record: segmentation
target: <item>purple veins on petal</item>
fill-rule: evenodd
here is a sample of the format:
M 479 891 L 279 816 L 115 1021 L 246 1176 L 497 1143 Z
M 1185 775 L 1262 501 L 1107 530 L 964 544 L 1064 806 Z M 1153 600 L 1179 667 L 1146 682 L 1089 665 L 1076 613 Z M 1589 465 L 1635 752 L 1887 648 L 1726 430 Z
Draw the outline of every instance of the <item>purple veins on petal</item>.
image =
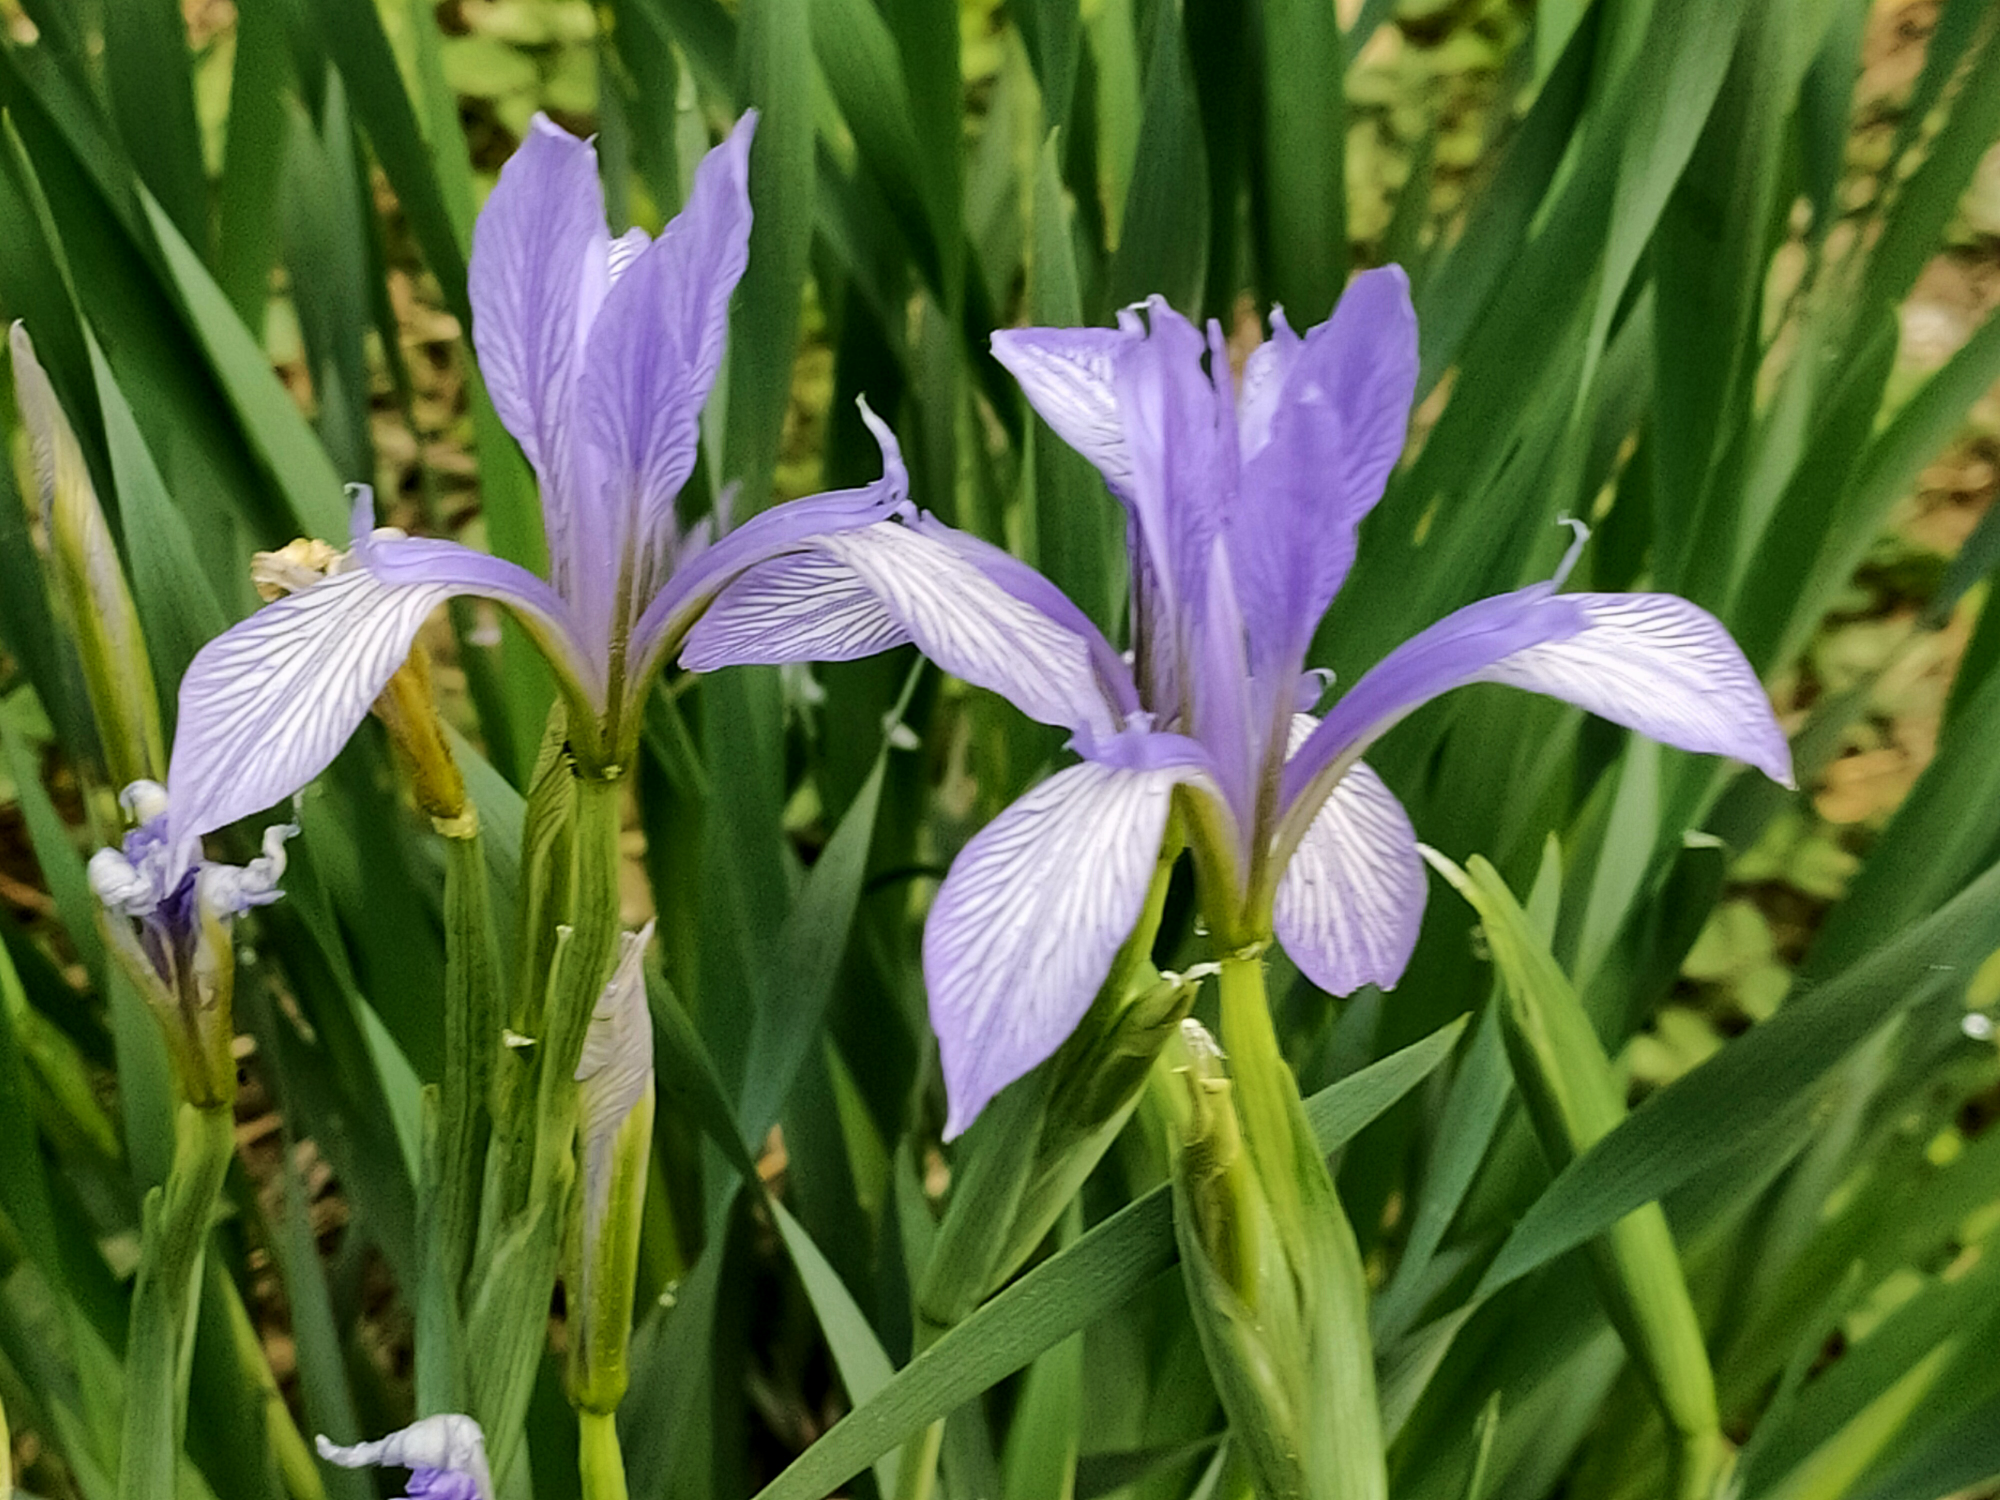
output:
M 999 1091 L 1052 1054 L 1085 1013 L 1138 919 L 1154 872 L 1174 787 L 1191 775 L 1181 767 L 1134 772 L 1088 762 L 1057 773 L 1015 801 L 965 846 L 941 886 L 926 923 L 922 954 L 933 1029 L 938 1037 L 948 1096 L 947 1140 L 962 1132 Z

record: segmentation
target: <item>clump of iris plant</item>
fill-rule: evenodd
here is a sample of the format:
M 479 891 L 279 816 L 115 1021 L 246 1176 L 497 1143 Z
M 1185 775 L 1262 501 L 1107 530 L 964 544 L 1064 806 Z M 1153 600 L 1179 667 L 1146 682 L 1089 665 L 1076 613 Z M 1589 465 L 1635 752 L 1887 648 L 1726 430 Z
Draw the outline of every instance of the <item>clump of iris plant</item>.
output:
M 1033 718 L 1071 730 L 1080 763 L 1055 773 L 1000 814 L 955 859 L 928 917 L 923 962 L 949 1096 L 948 1135 L 962 1131 L 999 1089 L 1050 1055 L 1085 1012 L 1141 911 L 1172 807 L 1182 807 L 1200 873 L 1202 910 L 1221 951 L 1249 950 L 1275 934 L 1300 969 L 1332 994 L 1397 982 L 1416 943 L 1427 886 L 1412 827 L 1398 800 L 1360 757 L 1381 734 L 1428 699 L 1469 682 L 1502 682 L 1550 694 L 1683 749 L 1736 756 L 1787 782 L 1790 753 L 1758 680 L 1722 625 L 1699 607 L 1669 594 L 1560 592 L 1562 577 L 1470 604 L 1400 645 L 1315 718 L 1325 679 L 1304 667 L 1312 635 L 1354 562 L 1358 524 L 1379 498 L 1402 448 L 1419 363 L 1405 275 L 1393 266 L 1358 276 L 1329 320 L 1301 336 L 1274 314 L 1270 338 L 1248 356 L 1238 389 L 1216 324 L 1203 333 L 1159 299 L 1121 313 L 1117 329 L 1023 329 L 995 334 L 994 349 L 1051 428 L 1094 463 L 1126 512 L 1131 569 L 1132 652 L 1123 657 L 1064 595 L 1025 564 L 924 514 L 818 538 L 802 554 L 760 564 L 730 588 L 688 636 L 687 666 L 834 658 L 909 639 L 954 675 L 1000 693 Z

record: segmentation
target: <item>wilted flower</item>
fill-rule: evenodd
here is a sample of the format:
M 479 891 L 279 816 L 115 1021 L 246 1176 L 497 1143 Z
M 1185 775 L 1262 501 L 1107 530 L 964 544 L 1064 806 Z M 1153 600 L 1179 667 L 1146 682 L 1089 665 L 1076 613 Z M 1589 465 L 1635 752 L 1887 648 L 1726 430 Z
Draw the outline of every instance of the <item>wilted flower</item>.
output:
M 347 1446 L 333 1444 L 323 1434 L 316 1439 L 321 1459 L 343 1468 L 404 1467 L 411 1471 L 406 1500 L 494 1500 L 494 1490 L 487 1463 L 482 1429 L 472 1417 L 458 1414 L 442 1414 L 426 1418 L 378 1440 Z
M 265 830 L 261 854 L 245 866 L 178 859 L 171 843 L 168 793 L 155 782 L 137 781 L 123 791 L 119 801 L 136 824 L 117 849 L 100 848 L 88 864 L 88 879 L 104 910 L 104 926 L 115 953 L 162 1023 L 178 1075 L 193 1103 L 216 1104 L 234 1096 L 232 920 L 251 908 L 275 902 L 286 863 L 284 843 L 299 830 L 294 823 L 276 824 Z
M 746 568 L 826 532 L 879 520 L 902 504 L 907 481 L 891 446 L 876 485 L 778 505 L 719 538 L 708 520 L 682 530 L 674 500 L 696 463 L 699 418 L 723 356 L 730 296 L 746 265 L 751 218 L 746 179 L 754 117 L 748 114 L 698 168 L 687 205 L 655 241 L 636 229 L 616 238 L 608 234 L 594 148 L 538 116 L 478 218 L 469 269 L 475 345 L 496 408 L 539 475 L 552 581 L 451 542 L 376 533 L 368 505 L 356 508 L 353 566 L 269 606 L 204 647 L 185 675 L 172 766 L 178 846 L 295 791 L 329 763 L 402 663 L 425 616 L 451 595 L 478 594 L 507 606 L 552 663 L 570 708 L 571 747 L 589 771 L 615 776 L 634 750 L 644 692 L 709 600 Z
M 682 659 L 690 668 L 853 654 L 908 638 L 955 675 L 1001 693 L 1034 718 L 1069 729 L 1082 760 L 1026 793 L 963 849 L 939 891 L 925 931 L 924 965 L 950 1098 L 949 1133 L 962 1130 L 999 1088 L 1049 1056 L 1088 1006 L 1141 907 L 1174 795 L 1184 797 L 1208 921 L 1226 950 L 1275 932 L 1299 967 L 1329 992 L 1396 983 L 1415 944 L 1427 887 L 1412 828 L 1397 799 L 1359 757 L 1386 730 L 1425 701 L 1462 684 L 1494 680 L 1549 693 L 1683 749 L 1734 755 L 1788 781 L 1789 751 L 1758 680 L 1722 625 L 1700 608 L 1670 595 L 1557 592 L 1562 577 L 1468 605 L 1393 650 L 1317 720 L 1307 714 L 1326 684 L 1303 667 L 1314 630 L 1349 572 L 1360 521 L 1378 499 L 1401 449 L 1417 371 L 1416 327 L 1402 271 L 1393 267 L 1358 276 L 1330 319 L 1301 338 L 1276 314 L 1270 339 L 1250 354 L 1237 391 L 1217 325 L 1204 335 L 1157 297 L 1109 329 L 1028 329 L 995 334 L 994 349 L 1051 427 L 1094 462 L 1127 512 L 1134 630 L 1130 665 L 1049 581 L 1001 551 L 925 517 L 817 538 L 807 551 L 752 568 L 692 630 Z

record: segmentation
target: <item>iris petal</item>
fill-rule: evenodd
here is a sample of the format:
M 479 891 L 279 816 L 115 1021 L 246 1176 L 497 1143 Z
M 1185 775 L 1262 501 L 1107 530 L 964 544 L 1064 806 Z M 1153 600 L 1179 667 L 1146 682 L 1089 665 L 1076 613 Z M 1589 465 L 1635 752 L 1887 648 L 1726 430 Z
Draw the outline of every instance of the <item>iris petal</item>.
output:
M 922 953 L 932 1025 L 939 1041 L 948 1097 L 947 1139 L 965 1130 L 996 1093 L 1052 1054 L 1085 1013 L 1138 919 L 1153 875 L 1174 788 L 1191 774 L 1183 767 L 1130 772 L 1088 762 L 1057 773 L 1012 804 L 968 843 L 951 867 L 927 919 Z
M 1278 882 L 1273 915 L 1275 932 L 1290 957 L 1312 982 L 1332 995 L 1344 995 L 1371 983 L 1388 990 L 1400 979 L 1417 942 L 1427 895 L 1427 879 L 1410 820 L 1399 801 L 1365 762 L 1353 764 L 1315 814 Z M 1315 720 L 1301 714 L 1293 720 L 1293 745 L 1303 743 Z

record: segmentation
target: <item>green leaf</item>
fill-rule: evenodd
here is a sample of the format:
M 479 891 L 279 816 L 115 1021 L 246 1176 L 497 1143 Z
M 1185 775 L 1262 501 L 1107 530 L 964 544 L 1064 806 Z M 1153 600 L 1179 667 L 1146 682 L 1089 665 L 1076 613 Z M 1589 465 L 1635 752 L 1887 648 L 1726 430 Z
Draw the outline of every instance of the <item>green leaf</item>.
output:
M 1176 1263 L 1172 1212 L 1165 1184 L 1136 1200 L 990 1300 L 903 1369 L 871 1400 L 860 1405 L 762 1491 L 757 1500 L 819 1500 L 894 1447 L 1067 1338 L 1120 1307 L 1152 1279 Z M 1449 1053 L 1464 1026 L 1458 1022 L 1322 1091 L 1305 1106 L 1322 1150 L 1336 1151 L 1423 1078 Z
M 1484 1297 L 1590 1239 L 1640 1205 L 1667 1194 L 1722 1160 L 1801 1097 L 1864 1037 L 1896 1012 L 1944 989 L 1965 983 L 1981 960 L 2000 945 L 2000 866 L 1995 866 L 1939 911 L 1880 948 L 1833 981 L 1793 998 L 1776 1016 L 1737 1039 L 1705 1064 L 1652 1095 L 1620 1125 L 1567 1167 L 1521 1219 L 1480 1281 Z
M 245 436 L 288 505 L 298 532 L 323 538 L 345 537 L 347 520 L 340 479 L 294 403 L 274 375 L 262 351 L 239 320 L 224 295 L 159 205 L 146 195 L 143 206 L 195 334 L 241 422 Z
M 776 1199 L 765 1200 L 821 1325 L 851 1407 L 871 1400 L 891 1380 L 895 1369 L 851 1294 L 805 1230 Z M 897 1495 L 898 1455 L 893 1449 L 876 1460 L 874 1471 L 881 1496 Z
M 1129 190 L 1126 194 L 1117 247 L 1108 271 L 1111 304 L 1118 307 L 1158 294 L 1186 315 L 1200 314 L 1208 251 L 1207 166 L 1193 81 L 1184 46 L 1180 0 L 1163 0 L 1154 18 L 1152 55 L 1146 72 L 1142 120 Z
M 1301 330 L 1322 322 L 1331 312 L 1350 271 L 1345 214 L 1346 115 L 1343 85 L 1347 54 L 1332 5 L 1323 0 L 1261 0 L 1262 135 L 1256 197 L 1263 300 L 1284 305 L 1291 325 Z
M 746 0 L 739 14 L 738 60 L 742 100 L 761 112 L 752 148 L 749 181 L 754 217 L 748 265 L 735 299 L 726 372 L 725 477 L 742 484 L 738 515 L 754 514 L 768 504 L 783 419 L 788 404 L 814 210 L 814 147 L 811 96 L 812 57 L 807 0 Z M 712 400 L 709 421 L 717 421 Z
M 142 181 L 189 241 L 205 249 L 209 241 L 208 194 L 192 85 L 193 67 L 179 5 L 172 0 L 114 0 L 103 8 L 103 42 L 106 91 L 119 132 Z

